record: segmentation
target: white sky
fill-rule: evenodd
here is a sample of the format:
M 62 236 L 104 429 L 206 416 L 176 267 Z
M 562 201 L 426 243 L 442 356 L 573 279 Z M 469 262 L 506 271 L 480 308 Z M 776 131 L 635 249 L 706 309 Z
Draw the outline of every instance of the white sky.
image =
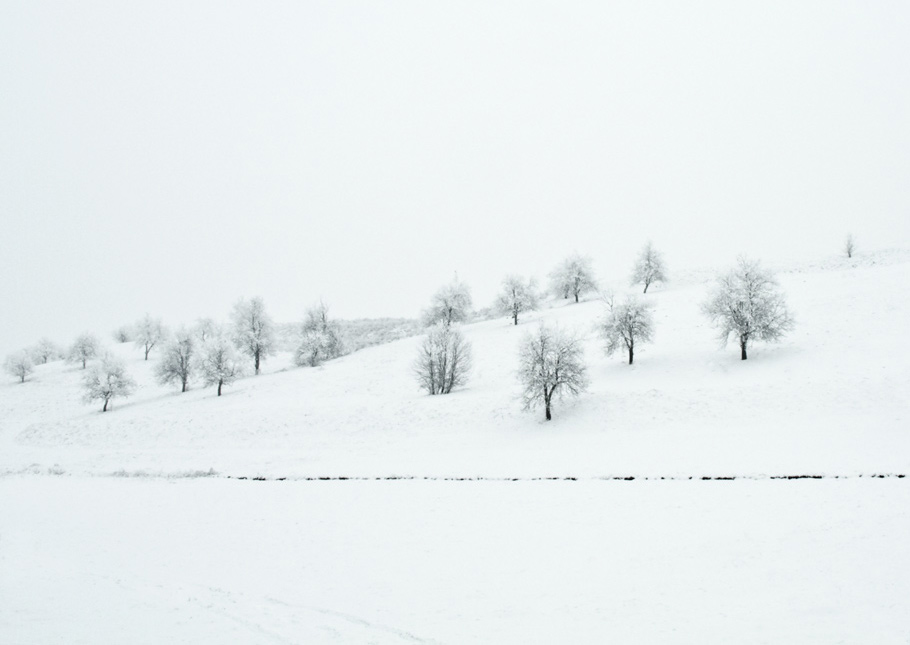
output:
M 831 255 L 852 230 L 861 250 L 910 244 L 910 3 L 772 2 L 369 2 L 180 2 L 3 2 L 0 6 L 0 346 L 3 354 L 47 335 L 65 344 L 85 328 L 103 336 L 149 311 L 173 325 L 207 315 L 222 319 L 239 296 L 262 295 L 276 320 L 295 320 L 322 295 L 337 316 L 416 316 L 434 290 L 456 272 L 473 287 L 477 307 L 489 304 L 504 273 L 545 273 L 574 249 L 592 256 L 603 278 L 624 277 L 640 245 L 650 236 L 675 268 L 729 263 L 740 251 L 765 259 Z

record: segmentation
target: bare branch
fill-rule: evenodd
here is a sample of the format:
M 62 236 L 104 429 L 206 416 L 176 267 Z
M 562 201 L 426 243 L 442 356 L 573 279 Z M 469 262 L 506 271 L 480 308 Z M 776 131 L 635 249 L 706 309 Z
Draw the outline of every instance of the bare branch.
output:
M 786 306 L 784 297 L 772 273 L 762 268 L 758 262 L 740 257 L 736 267 L 726 274 L 718 277 L 716 286 L 710 298 L 702 307 L 704 313 L 719 330 L 718 338 L 724 346 L 732 335 L 739 341 L 742 360 L 747 360 L 747 348 L 753 340 L 773 342 L 778 341 L 794 327 L 794 322 Z
M 566 395 L 577 396 L 587 389 L 588 383 L 580 339 L 573 333 L 566 332 L 557 327 L 551 327 L 541 324 L 536 331 L 526 335 L 520 347 L 518 375 L 523 387 L 522 398 L 525 409 L 530 409 L 540 405 L 544 407 L 546 421 L 551 419 L 551 408 L 555 398 L 561 398 Z
M 427 333 L 418 350 L 418 355 L 413 365 L 413 371 L 422 389 L 432 395 L 449 393 L 455 388 L 464 384 L 472 365 L 471 346 L 457 326 L 437 322 Z

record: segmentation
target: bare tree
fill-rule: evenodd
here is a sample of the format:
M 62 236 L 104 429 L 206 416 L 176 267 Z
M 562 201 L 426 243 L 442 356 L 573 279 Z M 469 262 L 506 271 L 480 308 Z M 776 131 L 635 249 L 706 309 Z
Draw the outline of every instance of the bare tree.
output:
M 622 349 L 628 351 L 628 364 L 633 364 L 634 352 L 637 345 L 652 340 L 654 327 L 653 318 L 650 306 L 631 296 L 621 304 L 615 306 L 611 298 L 607 298 L 607 309 L 600 325 L 600 331 L 605 341 L 605 350 L 608 356 L 612 355 L 618 350 Z
M 574 295 L 575 303 L 579 302 L 580 296 L 597 288 L 597 284 L 593 271 L 591 258 L 575 254 L 562 262 L 550 275 L 551 290 L 556 295 L 567 299 Z
M 230 385 L 244 373 L 233 345 L 228 338 L 220 334 L 210 335 L 204 343 L 201 350 L 198 365 L 198 370 L 202 375 L 204 384 L 208 386 L 217 385 L 217 396 L 221 396 L 223 386 Z
M 519 314 L 536 309 L 539 305 L 539 297 L 536 282 L 532 277 L 526 281 L 516 275 L 509 275 L 503 281 L 501 290 L 496 302 L 496 309 L 501 313 L 509 316 L 513 319 L 514 325 L 518 325 Z
M 851 259 L 855 251 L 855 239 L 851 232 L 846 237 L 844 244 L 844 251 L 847 257 Z
M 423 314 L 423 322 L 425 326 L 431 326 L 439 322 L 448 325 L 467 321 L 470 315 L 472 307 L 472 301 L 470 289 L 465 283 L 459 281 L 457 277 L 450 283 L 440 288 L 432 298 L 430 306 Z
M 195 341 L 191 332 L 182 328 L 177 331 L 172 339 L 166 343 L 159 361 L 155 369 L 155 374 L 160 384 L 165 385 L 174 381 L 181 382 L 181 392 L 186 392 L 189 381 L 192 377 L 195 365 Z
M 329 320 L 327 305 L 322 301 L 308 310 L 301 331 L 301 340 L 295 352 L 295 364 L 300 365 L 318 366 L 322 362 L 342 355 L 343 349 L 340 332 L 337 324 Z
M 19 379 L 20 383 L 24 383 L 26 379 L 34 370 L 34 366 L 31 357 L 27 351 L 23 350 L 14 353 L 6 357 L 4 364 L 4 368 L 10 375 Z
M 641 251 L 634 267 L 631 279 L 631 284 L 644 284 L 644 289 L 643 294 L 647 292 L 649 286 L 654 283 L 667 281 L 667 271 L 665 262 L 661 253 L 654 249 L 652 242 L 648 241 Z
M 735 268 L 717 279 L 717 284 L 709 300 L 703 304 L 703 312 L 719 330 L 719 338 L 723 346 L 727 343 L 730 336 L 737 338 L 741 349 L 741 360 L 747 360 L 747 347 L 754 340 L 777 341 L 794 326 L 794 322 L 786 306 L 784 297 L 772 273 L 762 268 L 759 262 L 740 257 Z
M 167 332 L 160 318 L 153 318 L 147 313 L 135 326 L 135 345 L 144 349 L 145 360 L 148 360 L 149 354 L 152 349 L 166 339 Z
M 201 343 L 205 343 L 210 339 L 221 334 L 220 326 L 211 318 L 201 318 L 196 321 L 193 330 L 195 335 Z
M 76 363 L 81 363 L 82 369 L 86 368 L 87 361 L 96 357 L 99 350 L 99 343 L 96 337 L 90 333 L 86 332 L 77 337 L 69 351 L 68 356 L 68 361 Z
M 526 410 L 543 404 L 546 420 L 551 420 L 551 408 L 555 398 L 561 398 L 568 395 L 577 396 L 587 388 L 588 382 L 581 341 L 574 333 L 567 332 L 557 327 L 551 327 L 541 324 L 536 331 L 527 334 L 520 345 L 520 357 L 519 378 L 523 387 L 522 399 Z
M 255 375 L 260 373 L 260 364 L 266 357 L 275 354 L 275 336 L 274 323 L 265 311 L 263 300 L 259 297 L 255 297 L 249 300 L 242 299 L 236 303 L 232 312 L 233 340 L 236 347 L 251 358 L 254 362 Z
M 122 325 L 112 332 L 112 336 L 116 343 L 124 343 L 132 341 L 132 327 L 128 325 Z
M 452 389 L 463 384 L 471 368 L 472 362 L 471 346 L 457 326 L 440 321 L 428 330 L 419 348 L 418 355 L 413 365 L 414 373 L 421 387 L 431 395 L 451 393 Z
M 132 394 L 136 386 L 135 382 L 127 373 L 122 361 L 108 354 L 103 357 L 99 364 L 95 364 L 86 374 L 83 383 L 85 391 L 84 400 L 87 404 L 100 399 L 103 403 L 102 413 L 107 411 L 111 400 L 116 397 L 126 397 Z
M 55 360 L 62 355 L 62 350 L 56 343 L 45 337 L 38 342 L 31 351 L 31 355 L 36 363 L 45 364 L 52 360 Z

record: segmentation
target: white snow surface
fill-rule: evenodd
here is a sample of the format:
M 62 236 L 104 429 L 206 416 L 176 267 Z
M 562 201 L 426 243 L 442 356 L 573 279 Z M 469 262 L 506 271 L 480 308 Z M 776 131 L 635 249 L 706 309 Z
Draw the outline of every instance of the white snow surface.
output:
M 224 397 L 197 386 L 186 394 L 154 383 L 152 367 L 132 345 L 115 346 L 140 386 L 106 413 L 81 401 L 82 369 L 59 362 L 38 367 L 29 382 L 0 384 L 0 643 L 861 643 L 910 643 L 910 477 L 910 414 L 910 372 L 902 339 L 910 321 L 910 252 L 894 251 L 782 267 L 778 276 L 798 325 L 780 345 L 755 345 L 744 363 L 734 345 L 721 349 L 699 309 L 711 286 L 706 273 L 692 272 L 645 295 L 655 306 L 656 340 L 636 352 L 635 366 L 604 356 L 594 326 L 603 309 L 599 302 L 555 303 L 513 325 L 505 318 L 465 326 L 476 362 L 467 386 L 448 396 L 425 396 L 410 373 L 418 337 L 366 349 L 315 369 L 293 367 L 288 354 L 268 359 L 263 374 L 226 387 Z M 552 423 L 520 408 L 516 376 L 518 340 L 540 320 L 583 331 L 592 386 L 580 399 L 558 403 Z M 769 475 L 824 475 L 819 480 L 778 480 Z M 353 477 L 354 481 L 312 481 L 314 477 Z M 734 481 L 702 481 L 705 476 L 737 477 Z
M 711 284 L 701 280 L 651 289 L 645 298 L 655 305 L 655 343 L 640 347 L 632 367 L 619 354 L 607 359 L 594 326 L 604 306 L 596 299 L 578 304 L 557 301 L 552 308 L 525 316 L 516 328 L 506 317 L 466 326 L 465 334 L 473 345 L 475 367 L 466 387 L 446 396 L 427 396 L 419 390 L 410 370 L 420 337 L 366 349 L 315 368 L 294 368 L 288 353 L 266 360 L 263 374 L 238 381 L 217 398 L 214 388 L 196 387 L 187 393 L 155 384 L 152 371 L 157 352 L 146 362 L 131 344 L 115 346 L 140 386 L 132 398 L 114 401 L 110 412 L 82 403 L 81 368 L 59 362 L 40 366 L 25 385 L 6 380 L 0 387 L 0 472 L 61 471 L 72 474 L 178 474 L 213 470 L 223 475 L 293 477 L 318 476 L 537 476 L 835 474 L 910 470 L 907 429 L 910 424 L 910 369 L 904 337 L 910 318 L 910 254 L 892 254 L 788 270 L 778 275 L 796 319 L 796 330 L 778 345 L 754 344 L 745 363 L 734 344 L 719 350 L 716 334 L 699 311 Z M 580 398 L 556 406 L 552 423 L 521 409 L 516 377 L 518 340 L 541 319 L 583 331 L 592 387 Z
M 112 644 L 123 643 L 516 643 L 906 643 L 910 635 L 910 486 L 903 480 L 468 482 L 245 482 L 209 478 L 184 480 L 16 476 L 0 479 L 0 643 Z

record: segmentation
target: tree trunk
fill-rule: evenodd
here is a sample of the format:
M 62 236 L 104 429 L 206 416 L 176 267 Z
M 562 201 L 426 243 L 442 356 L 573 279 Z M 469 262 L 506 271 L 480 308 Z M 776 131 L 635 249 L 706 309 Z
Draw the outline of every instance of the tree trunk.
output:
M 260 372 L 260 352 L 257 350 L 254 355 L 255 361 L 255 373 L 257 376 Z
M 107 409 L 109 401 L 108 399 L 105 399 L 103 407 L 103 412 L 107 411 Z
M 630 345 L 628 349 L 629 351 L 629 365 L 633 365 L 634 347 L 635 346 L 631 345 Z
M 747 360 L 747 341 L 745 340 L 741 340 L 741 360 Z
M 222 393 L 222 387 L 223 381 L 219 379 L 217 391 L 217 396 L 219 396 L 220 397 Z
M 550 404 L 548 400 L 545 404 L 545 417 L 547 421 L 551 420 L 551 413 Z
M 82 362 L 82 369 L 85 369 L 86 367 L 86 359 L 87 358 L 83 357 Z
M 578 303 L 579 301 L 579 296 L 578 292 L 575 292 L 575 302 Z
M 148 356 L 151 348 L 147 345 L 146 344 L 145 353 L 145 358 L 146 362 L 148 360 Z
M 516 325 L 517 327 L 518 321 L 518 314 L 516 313 L 513 314 L 514 325 Z
M 183 380 L 182 383 L 182 392 L 186 392 L 187 385 L 186 380 Z
M 647 290 L 649 286 L 649 284 L 646 280 L 644 287 L 644 289 L 643 293 L 647 294 Z

